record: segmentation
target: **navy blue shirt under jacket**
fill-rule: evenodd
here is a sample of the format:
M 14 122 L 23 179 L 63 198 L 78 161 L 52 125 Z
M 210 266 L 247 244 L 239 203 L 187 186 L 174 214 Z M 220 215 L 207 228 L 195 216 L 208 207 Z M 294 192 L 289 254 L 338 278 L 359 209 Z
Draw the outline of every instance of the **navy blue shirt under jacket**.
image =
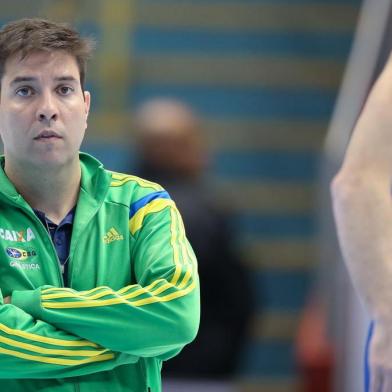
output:
M 40 220 L 47 229 L 50 235 L 59 259 L 63 276 L 64 281 L 65 285 L 67 281 L 67 263 L 69 255 L 69 251 L 71 239 L 74 216 L 76 208 L 74 206 L 58 225 L 53 222 L 46 216 L 44 212 L 34 209 L 35 213 Z

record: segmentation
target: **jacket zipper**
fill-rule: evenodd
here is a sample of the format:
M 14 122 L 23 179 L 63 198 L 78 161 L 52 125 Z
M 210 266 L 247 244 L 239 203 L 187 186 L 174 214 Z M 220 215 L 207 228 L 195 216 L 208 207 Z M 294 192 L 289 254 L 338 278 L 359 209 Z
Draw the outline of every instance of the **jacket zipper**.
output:
M 45 220 L 45 226 L 38 217 L 34 214 L 30 214 L 33 219 L 38 220 L 41 225 L 41 227 L 43 227 L 47 237 L 49 238 L 49 241 L 52 252 L 55 256 L 57 267 L 58 276 L 62 287 L 64 287 L 65 286 L 63 276 L 61 263 L 58 257 L 57 252 L 53 243 L 53 241 L 51 237 L 49 228 L 47 223 Z M 68 261 L 69 255 L 66 261 L 67 263 Z
M 54 245 L 50 232 L 49 226 L 46 220 L 45 219 L 45 224 L 47 233 L 49 237 L 52 249 L 53 250 L 57 260 L 57 265 L 59 266 L 62 285 L 64 287 L 65 287 L 64 276 L 65 269 L 70 257 L 69 254 L 67 257 L 64 263 L 65 264 L 61 264 L 60 260 L 58 256 L 57 251 Z

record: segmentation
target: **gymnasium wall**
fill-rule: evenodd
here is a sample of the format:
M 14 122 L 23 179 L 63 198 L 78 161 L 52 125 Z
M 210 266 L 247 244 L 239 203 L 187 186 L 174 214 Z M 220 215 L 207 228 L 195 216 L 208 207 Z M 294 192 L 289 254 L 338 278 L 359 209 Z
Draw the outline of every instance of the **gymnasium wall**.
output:
M 98 44 L 96 55 L 89 68 L 87 84 L 93 95 L 93 106 L 84 150 L 95 154 L 112 170 L 127 171 L 135 165 L 132 142 L 131 118 L 136 106 L 152 97 L 161 96 L 178 98 L 190 104 L 202 116 L 212 160 L 210 180 L 220 191 L 224 203 L 230 203 L 235 213 L 233 224 L 243 260 L 249 269 L 256 298 L 256 308 L 237 378 L 244 391 L 294 391 L 298 383 L 292 344 L 299 316 L 312 281 L 312 269 L 316 261 L 315 185 L 317 180 L 319 154 L 331 114 L 350 47 L 360 4 L 359 0 L 123 0 L 14 1 L 7 0 L 0 3 L 0 23 L 22 16 L 41 16 L 73 22 L 83 33 L 95 35 Z

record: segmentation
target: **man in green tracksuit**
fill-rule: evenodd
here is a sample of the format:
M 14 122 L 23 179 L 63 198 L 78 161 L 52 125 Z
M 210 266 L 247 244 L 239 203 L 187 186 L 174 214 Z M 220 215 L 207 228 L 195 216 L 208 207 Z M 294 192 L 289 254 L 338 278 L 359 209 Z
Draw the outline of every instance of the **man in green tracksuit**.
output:
M 163 361 L 175 355 L 196 336 L 199 320 L 199 290 L 195 255 L 186 239 L 182 221 L 173 201 L 159 185 L 136 177 L 107 171 L 93 157 L 78 152 L 87 124 L 91 96 L 84 89 L 85 64 L 91 50 L 91 44 L 67 26 L 38 19 L 26 19 L 10 23 L 0 30 L 0 133 L 4 146 L 4 154 L 0 162 L 0 388 L 5 391 L 160 391 L 160 372 Z

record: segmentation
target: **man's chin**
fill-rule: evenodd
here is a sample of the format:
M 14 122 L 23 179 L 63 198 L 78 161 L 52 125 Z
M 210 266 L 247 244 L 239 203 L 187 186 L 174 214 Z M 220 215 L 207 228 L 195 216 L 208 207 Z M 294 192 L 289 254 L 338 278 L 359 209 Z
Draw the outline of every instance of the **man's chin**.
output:
M 63 153 L 53 153 L 49 154 L 42 154 L 35 156 L 31 163 L 32 165 L 38 167 L 43 169 L 41 170 L 56 169 L 60 169 L 69 166 L 78 159 L 78 154 L 71 156 L 67 155 Z

